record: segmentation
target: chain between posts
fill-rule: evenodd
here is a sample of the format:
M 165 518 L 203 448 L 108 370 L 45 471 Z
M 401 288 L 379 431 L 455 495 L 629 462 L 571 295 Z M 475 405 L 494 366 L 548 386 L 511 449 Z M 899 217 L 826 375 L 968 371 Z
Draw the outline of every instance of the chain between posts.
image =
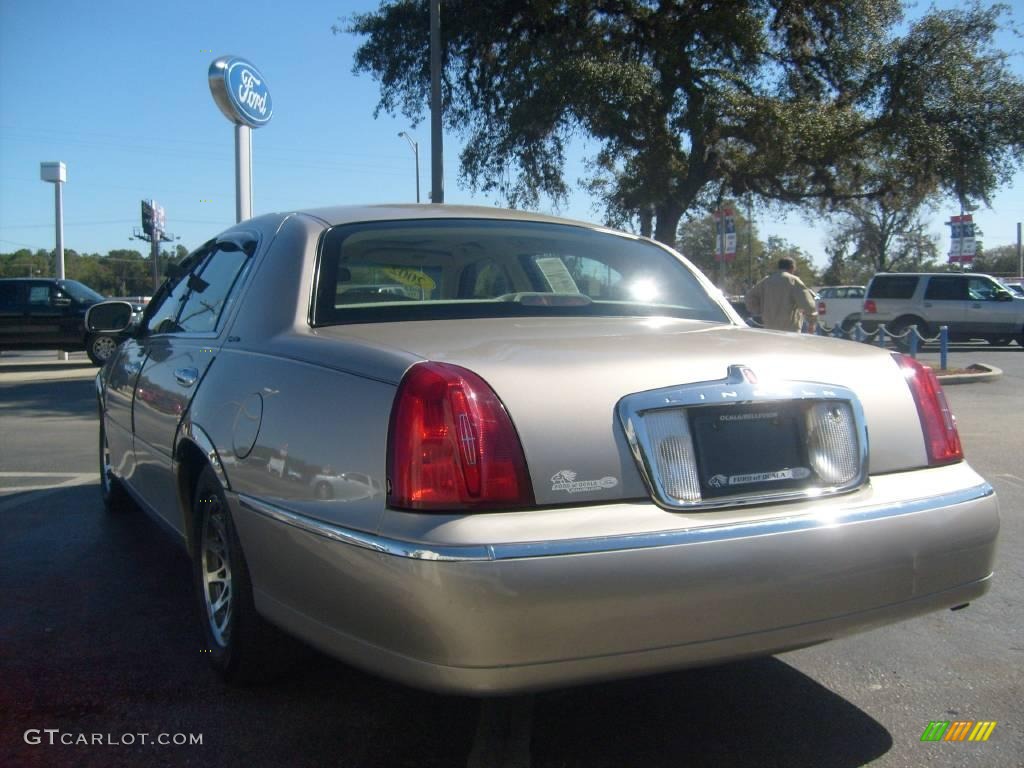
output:
M 928 338 L 921 334 L 916 324 L 910 325 L 898 333 L 889 330 L 885 324 L 880 324 L 871 331 L 866 330 L 859 320 L 854 325 L 845 330 L 841 325 L 828 326 L 823 323 L 817 323 L 815 331 L 816 335 L 844 338 L 864 343 L 874 343 L 884 348 L 888 340 L 892 340 L 899 347 L 902 340 L 907 339 L 906 343 L 910 355 L 916 359 L 920 344 L 940 343 L 940 370 L 947 370 L 948 346 L 948 326 L 941 326 L 938 335 Z M 752 319 L 747 319 L 748 324 L 757 328 L 765 327 Z

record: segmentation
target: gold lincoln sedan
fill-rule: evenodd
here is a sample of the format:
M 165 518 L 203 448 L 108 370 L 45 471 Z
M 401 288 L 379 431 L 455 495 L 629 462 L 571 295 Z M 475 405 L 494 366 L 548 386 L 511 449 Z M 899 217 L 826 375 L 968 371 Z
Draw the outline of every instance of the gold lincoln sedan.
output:
M 985 594 L 991 580 L 999 517 L 994 489 L 965 462 L 955 422 L 934 374 L 911 358 L 854 342 L 748 328 L 710 282 L 681 255 L 651 240 L 589 224 L 490 208 L 408 205 L 321 209 L 259 216 L 217 235 L 178 265 L 138 320 L 124 302 L 99 303 L 88 316 L 91 331 L 128 334 L 97 377 L 101 487 L 111 510 L 140 507 L 177 536 L 192 558 L 195 602 L 213 665 L 230 682 L 264 677 L 279 665 L 282 631 L 381 676 L 432 690 L 486 695 L 543 689 L 771 654 L 967 603 Z

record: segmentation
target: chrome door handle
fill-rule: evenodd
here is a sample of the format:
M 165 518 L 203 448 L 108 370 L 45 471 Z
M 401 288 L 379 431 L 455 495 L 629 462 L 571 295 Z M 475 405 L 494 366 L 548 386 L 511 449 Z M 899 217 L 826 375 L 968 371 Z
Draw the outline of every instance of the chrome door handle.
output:
M 191 368 L 180 368 L 175 370 L 174 373 L 175 378 L 178 383 L 185 387 L 189 387 L 193 386 L 199 377 L 199 373 L 198 369 L 189 367 Z

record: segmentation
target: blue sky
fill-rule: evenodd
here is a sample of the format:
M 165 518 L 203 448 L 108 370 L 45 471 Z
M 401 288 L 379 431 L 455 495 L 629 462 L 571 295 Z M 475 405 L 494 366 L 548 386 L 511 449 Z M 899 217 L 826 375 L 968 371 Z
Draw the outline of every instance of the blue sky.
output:
M 217 55 L 234 54 L 250 59 L 262 72 L 272 92 L 274 115 L 269 125 L 253 132 L 254 213 L 314 206 L 415 200 L 413 151 L 397 132 L 407 129 L 420 143 L 422 199 L 430 188 L 428 123 L 413 128 L 389 116 L 372 117 L 379 90 L 371 77 L 351 74 L 356 38 L 330 32 L 339 17 L 376 8 L 374 0 L 348 0 L 294 4 L 254 0 L 244 3 L 184 0 L 164 4 L 100 0 L 0 0 L 0 252 L 54 247 L 52 186 L 39 180 L 39 162 L 61 160 L 69 167 L 64 193 L 66 246 L 82 253 L 132 247 L 146 252 L 147 244 L 129 239 L 133 227 L 139 225 L 139 200 L 153 198 L 166 208 L 168 229 L 191 249 L 234 222 L 233 128 L 213 103 L 207 82 L 208 65 Z M 1024 219 L 1024 173 L 993 200 L 993 209 L 975 212 L 987 248 L 1016 242 L 1016 222 Z M 797 244 L 823 265 L 827 226 L 811 224 L 798 215 L 755 214 L 762 239 L 775 234 Z M 445 202 L 495 204 L 496 200 L 462 190 L 457 181 L 458 136 L 445 137 Z M 577 191 L 560 213 L 575 218 L 599 220 L 587 196 Z M 1013 69 L 1024 76 L 1024 41 L 1007 33 L 999 41 L 1002 48 L 1016 53 Z M 948 236 L 943 223 L 954 210 L 951 203 L 931 218 L 933 234 Z M 584 176 L 580 146 L 570 159 L 569 181 Z M 1013 1 L 1013 19 L 1024 26 L 1024 1 Z

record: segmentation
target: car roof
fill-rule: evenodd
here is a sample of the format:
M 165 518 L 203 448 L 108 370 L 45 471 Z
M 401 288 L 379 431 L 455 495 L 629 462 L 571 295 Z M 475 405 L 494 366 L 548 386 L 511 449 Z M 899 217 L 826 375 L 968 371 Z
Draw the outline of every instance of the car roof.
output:
M 400 203 L 390 204 L 327 207 L 296 210 L 289 213 L 303 214 L 317 218 L 332 226 L 351 223 L 375 221 L 420 219 L 424 220 L 453 218 L 493 219 L 569 224 L 596 230 L 614 231 L 618 234 L 625 234 L 615 230 L 588 222 L 563 218 L 537 213 L 493 207 L 443 204 L 439 205 L 431 204 Z
M 951 276 L 962 277 L 993 277 L 987 273 L 969 272 L 897 272 L 895 273 L 878 273 L 871 278 L 874 279 L 880 277 L 923 277 L 938 276 L 947 277 Z

